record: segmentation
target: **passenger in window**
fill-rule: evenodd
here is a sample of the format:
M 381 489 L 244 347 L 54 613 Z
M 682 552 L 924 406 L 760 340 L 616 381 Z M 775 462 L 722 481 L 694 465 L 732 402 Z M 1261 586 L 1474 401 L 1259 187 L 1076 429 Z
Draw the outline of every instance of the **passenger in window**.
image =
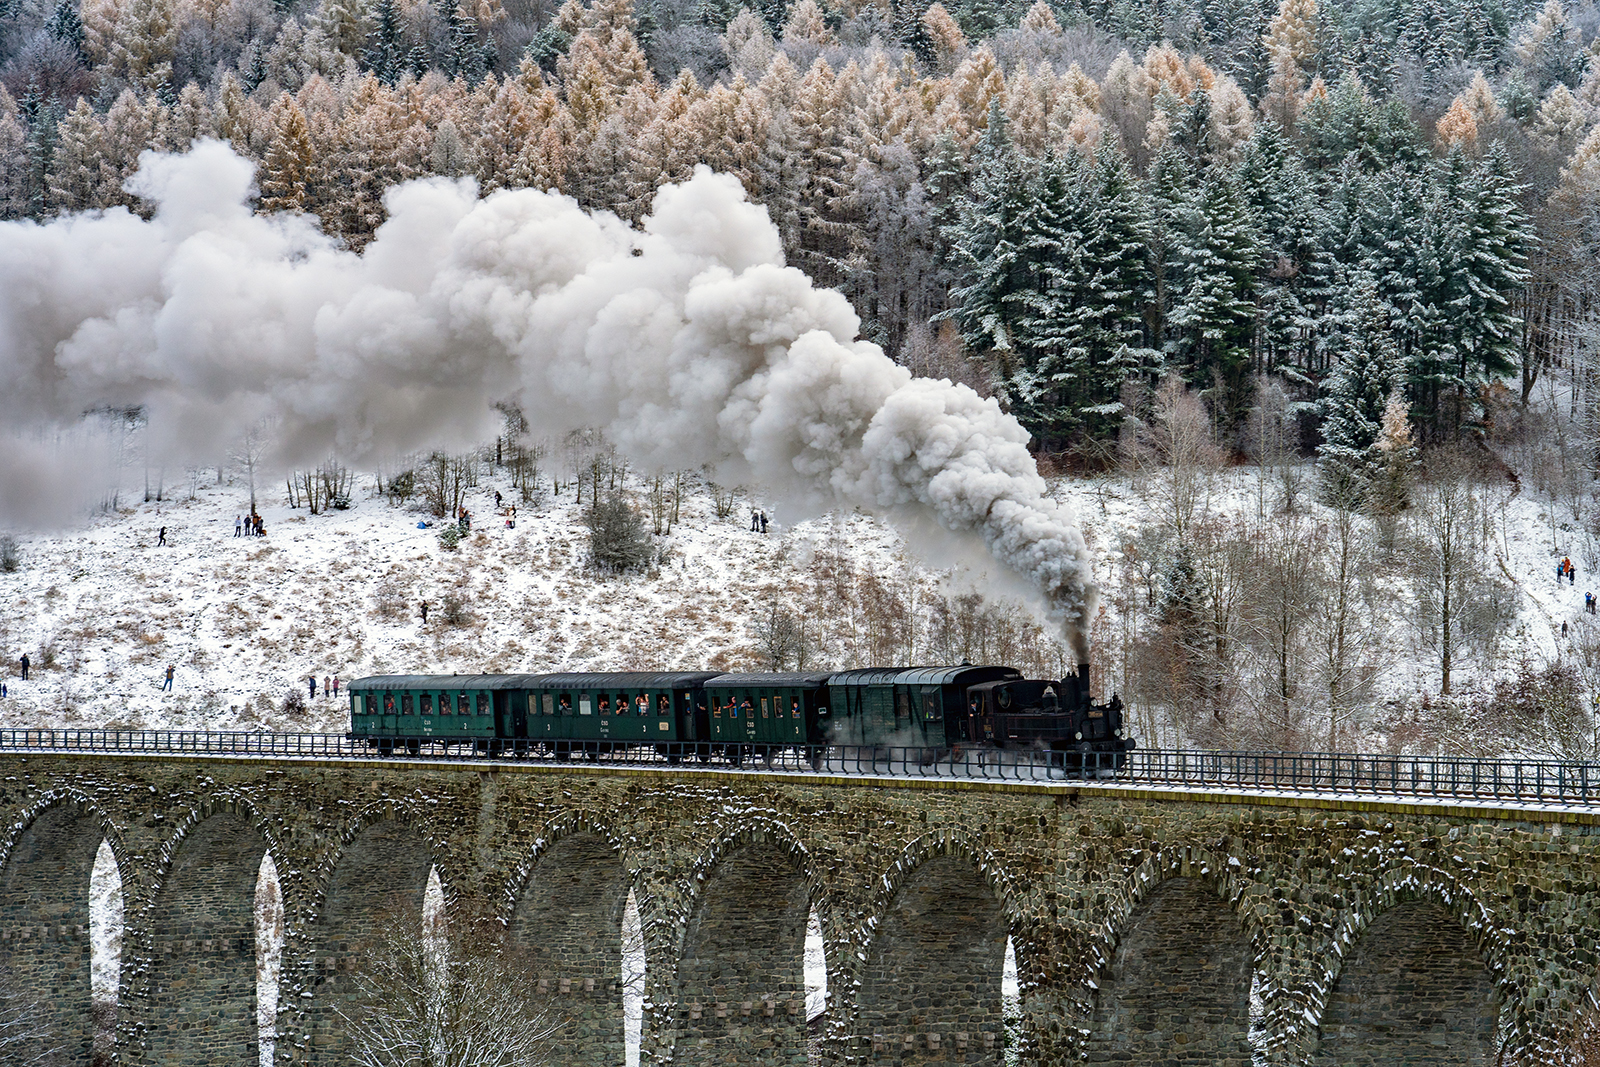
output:
M 385 714 L 395 714 L 395 701 L 392 693 L 385 693 L 383 700 L 383 710 Z
M 609 696 L 603 694 L 599 697 L 598 704 L 598 714 L 604 716 L 609 714 L 610 706 L 610 700 Z
M 666 694 L 658 695 L 657 708 L 658 715 L 662 716 L 666 716 L 670 714 L 670 699 Z
M 642 717 L 649 715 L 648 699 L 646 695 L 641 693 L 635 698 L 635 711 L 637 716 Z
M 753 705 L 748 697 L 740 704 L 740 709 L 748 719 L 753 713 Z
M 560 698 L 559 704 L 560 714 L 565 715 L 572 715 L 572 709 L 570 695 L 563 694 Z
M 469 715 L 471 710 L 470 699 L 469 695 L 465 693 L 460 693 L 458 699 L 458 713 L 464 716 Z
M 797 719 L 802 717 L 800 702 L 799 702 L 797 698 L 792 700 L 791 707 L 791 717 Z

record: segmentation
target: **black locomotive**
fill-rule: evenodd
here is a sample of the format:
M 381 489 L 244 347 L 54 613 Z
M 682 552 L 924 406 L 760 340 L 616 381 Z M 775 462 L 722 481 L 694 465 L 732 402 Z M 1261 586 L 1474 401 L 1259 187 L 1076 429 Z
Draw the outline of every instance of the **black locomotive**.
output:
M 1060 766 L 1115 768 L 1135 746 L 1124 726 L 1119 698 L 1100 705 L 1091 700 L 1088 665 L 1060 680 L 1032 680 L 1010 667 L 961 665 L 953 667 L 868 669 L 826 673 L 568 673 L 525 675 L 402 675 L 365 677 L 350 684 L 351 736 L 384 751 L 420 752 L 423 746 L 471 745 L 484 752 L 541 753 L 564 759 L 648 748 L 669 759 L 766 759 L 789 751 L 820 767 L 831 749 L 900 751 L 925 762 L 999 749 L 1034 751 Z

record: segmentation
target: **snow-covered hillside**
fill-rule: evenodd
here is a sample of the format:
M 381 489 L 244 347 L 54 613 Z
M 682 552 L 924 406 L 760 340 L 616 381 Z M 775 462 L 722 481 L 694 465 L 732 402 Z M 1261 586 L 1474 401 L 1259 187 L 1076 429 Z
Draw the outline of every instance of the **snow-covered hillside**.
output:
M 787 525 L 780 513 L 766 535 L 749 531 L 749 496 L 721 520 L 703 486 L 684 499 L 679 526 L 659 541 L 666 558 L 648 574 L 601 579 L 585 568 L 586 532 L 571 492 L 520 508 L 514 530 L 492 507 L 496 488 L 512 499 L 510 484 L 489 475 L 468 496 L 474 530 L 457 551 L 444 550 L 420 509 L 394 506 L 360 481 L 350 509 L 313 515 L 284 506 L 282 489 L 261 491 L 266 538 L 235 538 L 233 520 L 249 506 L 240 477 L 93 518 L 80 529 L 20 538 L 21 570 L 0 576 L 0 639 L 7 661 L 6 724 L 338 731 L 345 727 L 344 706 L 321 695 L 322 679 L 389 672 L 491 672 L 652 668 L 727 669 L 762 666 L 754 626 L 774 595 L 803 614 L 826 614 L 818 605 L 818 557 L 895 587 L 915 616 L 948 588 L 948 572 L 917 566 L 893 530 L 863 515 L 838 516 Z M 1599 559 L 1592 538 L 1537 499 L 1508 487 L 1485 490 L 1490 571 L 1515 600 L 1498 642 L 1457 664 L 1457 689 L 1479 688 L 1523 659 L 1543 664 L 1565 654 L 1560 623 L 1583 624 L 1583 597 Z M 1138 570 L 1130 560 L 1159 509 L 1157 476 L 1058 480 L 1054 491 L 1081 516 L 1104 589 L 1095 656 L 1108 687 L 1123 676 L 1115 606 L 1137 592 Z M 1437 654 L 1407 621 L 1408 600 L 1420 594 L 1403 566 L 1380 560 L 1370 577 L 1379 600 L 1392 600 L 1373 705 L 1414 704 L 1438 690 Z M 1220 521 L 1285 522 L 1261 494 L 1254 469 L 1241 468 L 1216 477 L 1205 506 Z M 824 665 L 859 665 L 871 647 L 865 636 L 855 643 L 823 642 L 813 654 Z M 320 696 L 303 709 L 285 700 L 315 674 Z M 1554 583 L 1554 567 L 1568 553 L 1580 569 L 1577 584 Z M 17 679 L 17 657 L 27 651 L 34 666 L 32 681 Z M 1325 510 L 1305 502 L 1301 522 L 1327 523 Z M 173 691 L 160 688 L 168 665 L 176 668 Z M 919 657 L 931 646 L 914 634 Z

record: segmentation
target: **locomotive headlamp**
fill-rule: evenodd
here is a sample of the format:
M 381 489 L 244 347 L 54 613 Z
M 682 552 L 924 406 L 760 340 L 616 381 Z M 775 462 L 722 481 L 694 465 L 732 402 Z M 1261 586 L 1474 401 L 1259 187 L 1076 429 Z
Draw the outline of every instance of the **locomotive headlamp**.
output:
M 1081 731 L 1075 733 L 1075 739 L 1080 741 L 1083 739 L 1083 735 Z

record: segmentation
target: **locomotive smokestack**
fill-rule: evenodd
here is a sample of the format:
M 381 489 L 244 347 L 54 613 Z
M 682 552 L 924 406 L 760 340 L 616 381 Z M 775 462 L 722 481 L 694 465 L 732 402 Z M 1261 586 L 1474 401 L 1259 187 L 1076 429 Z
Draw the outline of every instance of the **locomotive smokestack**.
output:
M 1087 705 L 1092 702 L 1091 683 L 1091 668 L 1089 662 L 1080 662 L 1077 667 L 1077 674 L 1082 702 Z

